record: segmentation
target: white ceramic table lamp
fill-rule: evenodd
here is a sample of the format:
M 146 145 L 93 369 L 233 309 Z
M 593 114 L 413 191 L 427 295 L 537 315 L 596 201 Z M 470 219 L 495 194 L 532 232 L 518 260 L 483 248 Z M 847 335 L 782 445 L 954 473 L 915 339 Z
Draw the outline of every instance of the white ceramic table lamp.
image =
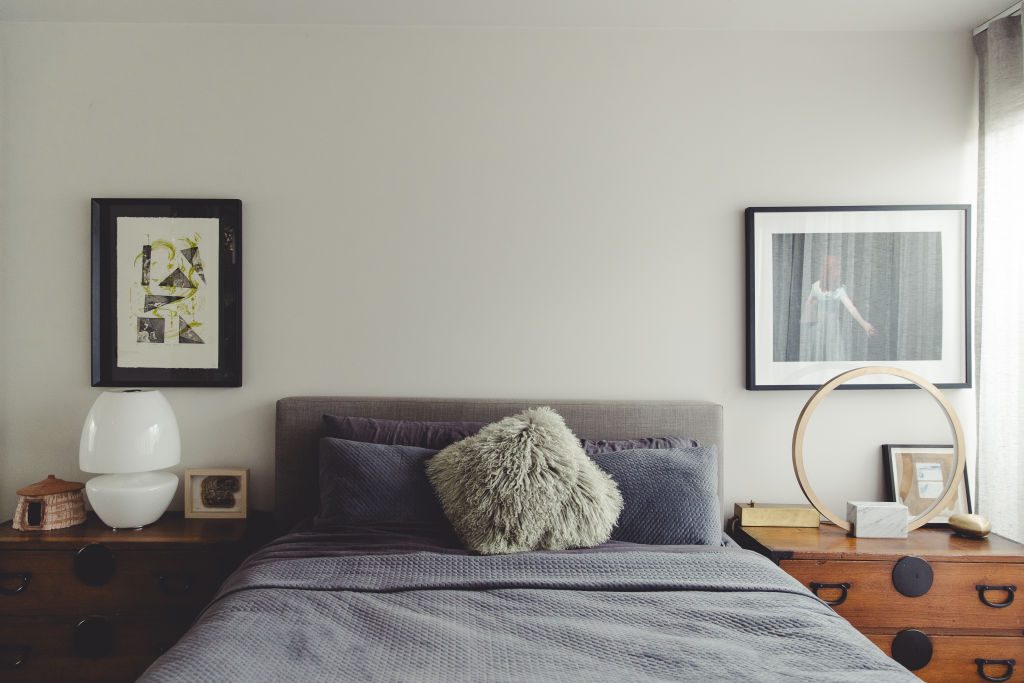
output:
M 85 483 L 87 498 L 100 520 L 112 528 L 138 528 L 155 522 L 166 510 L 177 488 L 178 478 L 176 473 L 157 471 L 180 463 L 180 438 L 177 421 L 172 408 L 162 393 L 156 390 L 118 390 L 105 392 L 96 399 L 85 420 L 80 440 L 80 470 L 101 474 Z

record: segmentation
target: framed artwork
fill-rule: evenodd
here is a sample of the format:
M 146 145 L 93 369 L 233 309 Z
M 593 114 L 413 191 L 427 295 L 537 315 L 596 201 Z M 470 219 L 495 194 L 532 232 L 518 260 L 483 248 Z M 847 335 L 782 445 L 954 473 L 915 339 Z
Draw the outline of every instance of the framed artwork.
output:
M 884 444 L 882 450 L 888 499 L 906 505 L 911 519 L 926 512 L 944 492 L 946 482 L 952 478 L 955 461 L 953 445 L 906 445 Z M 965 469 L 957 496 L 931 519 L 931 523 L 947 523 L 952 514 L 973 512 Z
M 241 201 L 234 199 L 92 199 L 92 386 L 242 386 Z
M 184 476 L 185 518 L 245 518 L 247 514 L 247 499 L 248 469 L 220 468 L 187 469 Z
M 971 387 L 970 308 L 970 205 L 902 205 L 898 206 L 788 207 L 751 207 L 746 209 L 747 323 L 747 390 L 815 389 L 841 373 L 867 365 L 895 367 L 917 374 L 940 388 Z M 910 382 L 880 384 L 877 376 L 864 376 L 840 388 L 913 388 Z

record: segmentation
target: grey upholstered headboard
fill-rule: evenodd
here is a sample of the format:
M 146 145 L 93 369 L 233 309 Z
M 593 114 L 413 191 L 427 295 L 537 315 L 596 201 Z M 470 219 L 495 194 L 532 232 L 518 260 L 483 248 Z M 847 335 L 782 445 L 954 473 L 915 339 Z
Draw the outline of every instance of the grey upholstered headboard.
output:
M 316 512 L 318 501 L 317 443 L 324 433 L 322 414 L 395 419 L 438 421 L 495 421 L 529 407 L 549 406 L 563 416 L 568 426 L 582 439 L 623 439 L 650 436 L 683 436 L 695 439 L 704 444 L 717 444 L 719 453 L 719 498 L 722 503 L 723 408 L 719 404 L 703 401 L 623 401 L 462 399 L 307 396 L 283 398 L 277 404 L 276 441 L 276 494 L 275 515 L 279 530 L 285 531 Z

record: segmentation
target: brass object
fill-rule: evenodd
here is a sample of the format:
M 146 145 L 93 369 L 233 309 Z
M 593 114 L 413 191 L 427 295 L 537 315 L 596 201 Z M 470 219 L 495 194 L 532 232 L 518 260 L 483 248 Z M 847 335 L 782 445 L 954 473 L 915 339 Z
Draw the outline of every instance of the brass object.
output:
M 769 504 L 752 502 L 746 503 L 737 503 L 734 507 L 734 513 L 741 526 L 750 527 L 758 526 L 771 527 L 818 527 L 820 523 L 820 514 L 813 506 L 805 504 Z
M 989 520 L 981 515 L 975 514 L 958 513 L 950 516 L 948 521 L 950 526 L 957 534 L 971 538 L 983 538 L 989 534 L 991 530 L 991 524 Z

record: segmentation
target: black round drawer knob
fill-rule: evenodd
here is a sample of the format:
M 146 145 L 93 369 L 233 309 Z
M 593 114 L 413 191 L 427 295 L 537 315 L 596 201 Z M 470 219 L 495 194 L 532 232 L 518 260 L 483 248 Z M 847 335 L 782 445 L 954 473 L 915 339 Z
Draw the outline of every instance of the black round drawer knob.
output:
M 893 658 L 909 670 L 914 671 L 924 667 L 931 661 L 933 650 L 932 642 L 926 634 L 916 629 L 908 629 L 898 633 L 892 641 L 891 652 Z
M 894 567 L 892 574 L 892 582 L 897 591 L 908 597 L 919 597 L 926 594 L 931 588 L 933 581 L 933 571 L 929 563 L 920 557 L 908 556 L 899 560 Z
M 91 544 L 85 546 L 78 551 L 74 559 L 74 571 L 76 575 L 83 583 L 93 586 L 103 585 L 109 581 L 115 571 L 115 560 L 113 552 L 107 547 L 101 544 Z
M 90 658 L 99 658 L 107 656 L 114 650 L 114 625 L 104 617 L 96 616 L 91 616 L 84 619 L 77 624 L 73 632 L 73 646 L 76 653 L 80 656 Z

